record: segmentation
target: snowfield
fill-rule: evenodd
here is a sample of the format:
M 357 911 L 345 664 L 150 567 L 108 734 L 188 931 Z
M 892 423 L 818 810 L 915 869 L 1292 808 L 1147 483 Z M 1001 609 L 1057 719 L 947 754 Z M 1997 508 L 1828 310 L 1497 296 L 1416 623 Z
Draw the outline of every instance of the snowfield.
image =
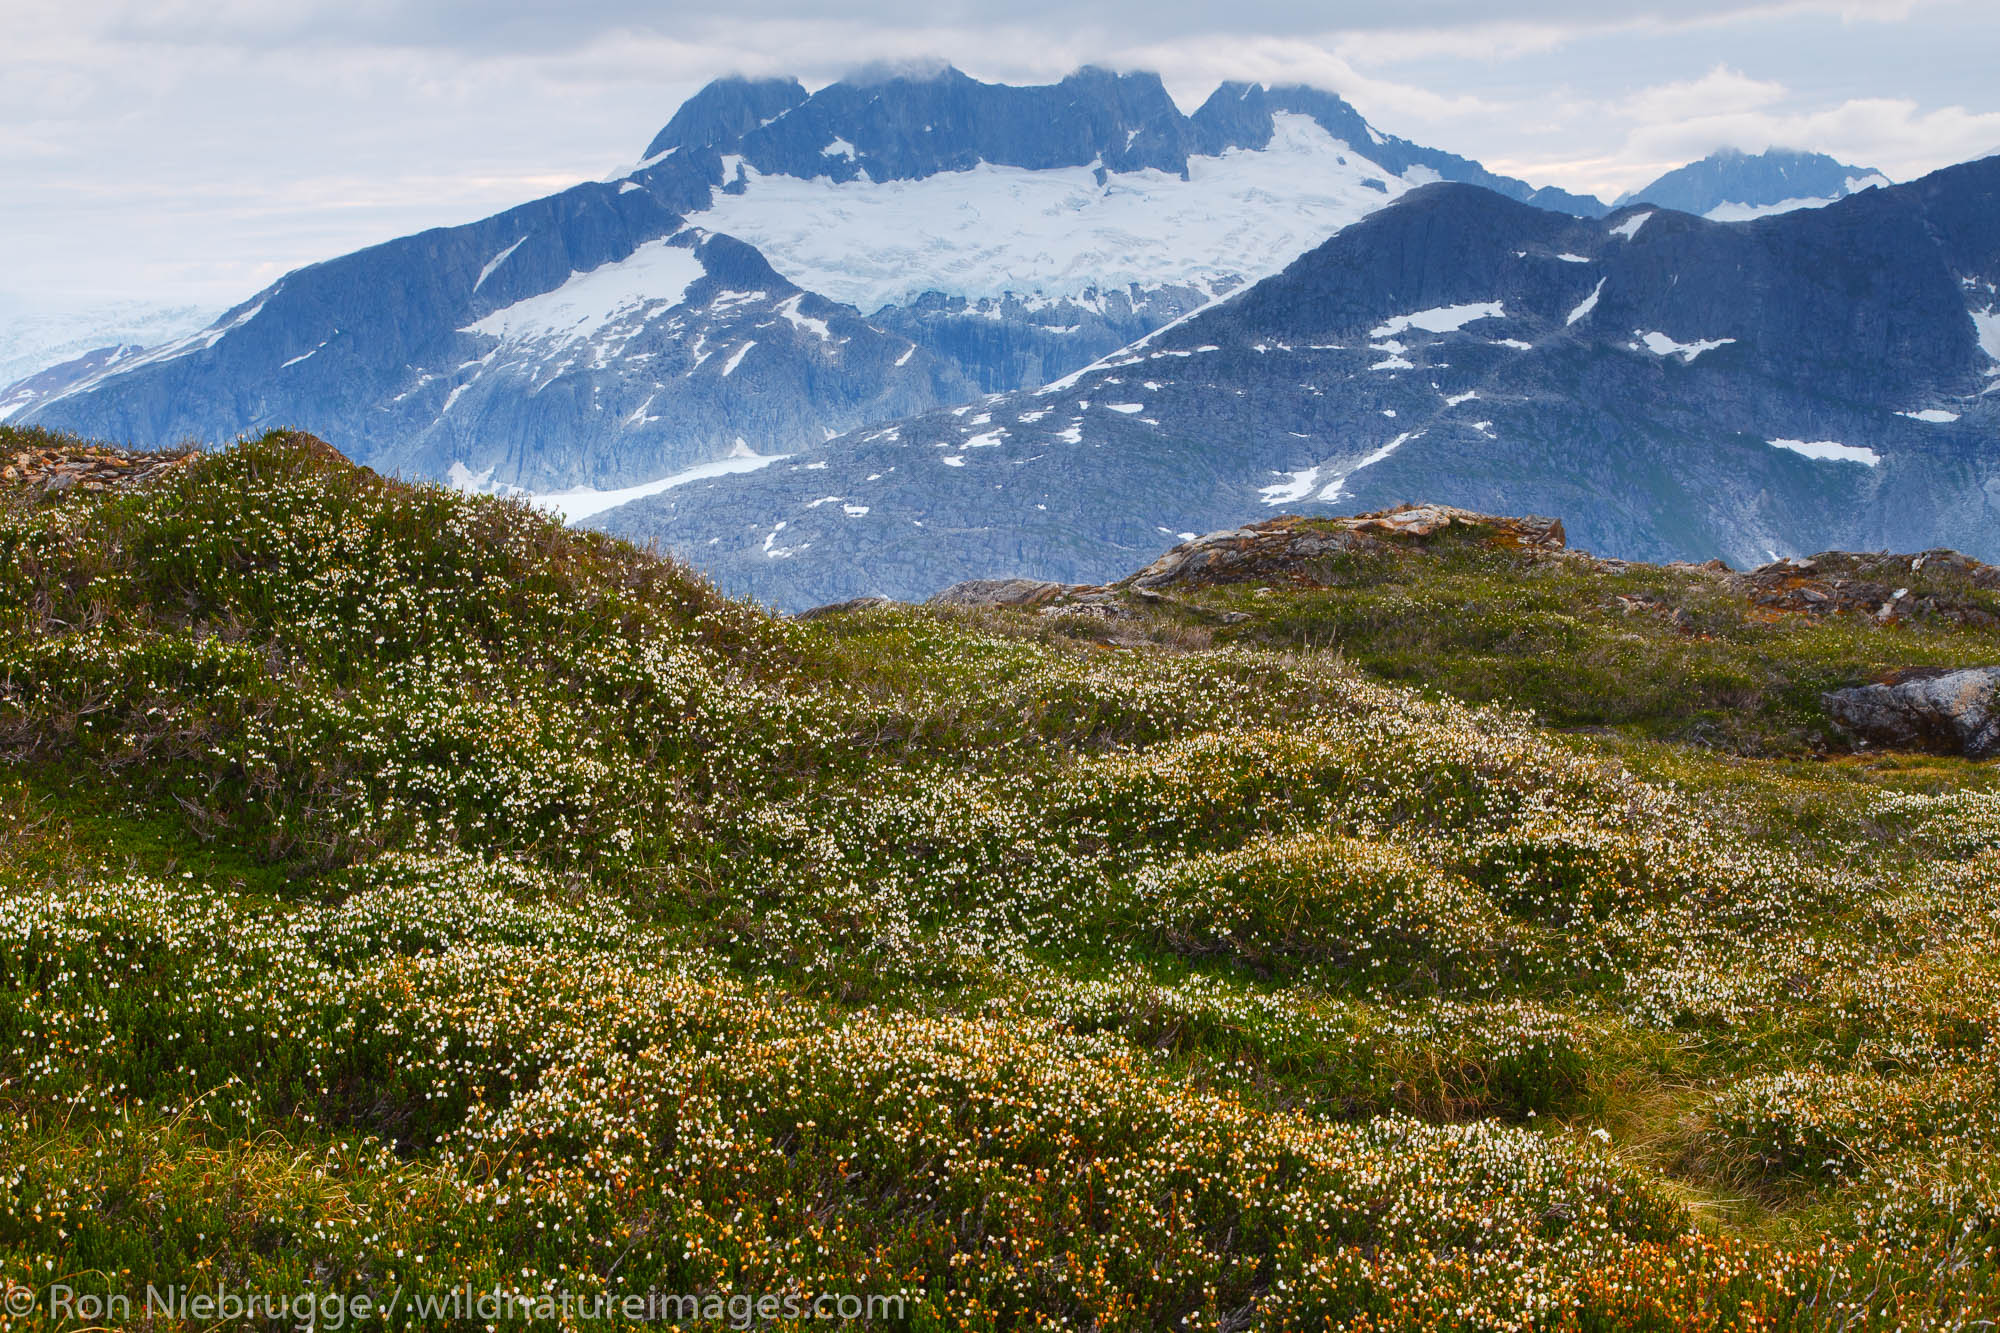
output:
M 616 320 L 648 309 L 668 309 L 684 300 L 686 289 L 706 274 L 692 250 L 663 239 L 640 245 L 629 257 L 575 275 L 553 290 L 506 306 L 465 327 L 464 332 L 488 335 L 511 343 L 581 341 Z M 492 265 L 506 257 L 504 252 Z
M 1101 185 L 1092 165 L 1042 171 L 988 164 L 918 180 L 845 182 L 762 174 L 744 165 L 747 189 L 738 196 L 718 192 L 710 209 L 694 217 L 699 225 L 754 244 L 792 282 L 870 313 L 934 290 L 973 300 L 1006 296 L 1052 300 L 1125 289 L 1185 285 L 1215 292 L 1276 271 L 1341 228 L 1387 204 L 1421 181 L 1395 176 L 1300 114 L 1278 114 L 1274 138 L 1265 150 L 1229 149 L 1220 156 L 1190 158 L 1188 180 L 1157 170 L 1110 174 Z

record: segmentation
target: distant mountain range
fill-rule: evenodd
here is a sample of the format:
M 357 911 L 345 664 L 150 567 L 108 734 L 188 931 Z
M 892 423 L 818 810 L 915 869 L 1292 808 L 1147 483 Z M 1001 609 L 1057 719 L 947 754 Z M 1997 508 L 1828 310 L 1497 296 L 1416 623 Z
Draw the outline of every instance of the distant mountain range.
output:
M 527 492 L 573 519 L 668 544 L 736 590 L 792 607 L 870 592 L 916 597 L 958 578 L 1012 573 L 1089 582 L 1123 570 L 1164 540 L 1287 508 L 1350 510 L 1415 499 L 1563 515 L 1577 541 L 1609 555 L 1751 562 L 1828 547 L 1948 545 L 2000 557 L 1998 158 L 1893 187 L 1877 173 L 1809 153 L 1720 153 L 1663 176 L 1616 211 L 1381 132 L 1331 92 L 1230 82 L 1183 115 L 1155 76 L 1086 69 L 1045 87 L 989 85 L 948 69 L 851 78 L 810 93 L 794 80 L 718 80 L 684 104 L 633 167 L 464 226 L 431 230 L 296 271 L 198 331 L 154 347 L 116 340 L 0 394 L 14 418 L 145 445 L 294 425 L 319 433 L 376 469 L 502 493 Z
M 729 457 L 793 452 L 855 427 L 1057 378 L 1286 264 L 1327 236 L 1425 182 L 1465 180 L 1538 205 L 1601 214 L 1602 203 L 1495 175 L 1474 162 L 1379 132 L 1336 95 L 1307 88 L 1225 84 L 1193 116 L 1181 114 L 1155 76 L 1088 69 L 1040 88 L 987 85 L 948 68 L 931 75 L 845 80 L 810 94 L 793 80 L 718 80 L 683 105 L 634 169 L 462 227 L 430 231 L 294 272 L 195 335 L 83 373 L 22 412 L 30 420 L 138 443 L 228 436 L 277 424 L 309 426 L 378 468 L 529 490 L 629 486 Z
M 1703 159 L 1668 172 L 1644 188 L 1619 198 L 1617 207 L 1647 202 L 1720 221 L 1741 221 L 1804 208 L 1821 207 L 1859 191 L 1891 184 L 1887 177 L 1875 169 L 1850 166 L 1824 155 L 1776 148 L 1754 155 L 1726 148 Z
M 104 368 L 120 351 L 129 354 L 188 335 L 208 324 L 217 312 L 194 306 L 151 303 L 137 300 L 87 302 L 72 308 L 52 308 L 45 302 L 26 302 L 0 295 L 0 421 L 13 417 L 39 401 Z
M 1018 575 L 1087 583 L 1118 576 L 1162 542 L 1280 511 L 1354 512 L 1422 498 L 1495 512 L 1560 514 L 1577 545 L 1637 559 L 1724 558 L 1742 566 L 1831 547 L 1914 550 L 1947 544 L 1992 560 L 2000 548 L 2000 157 L 1813 209 L 1730 226 L 1643 204 L 1598 221 L 1536 209 L 1476 187 L 1433 184 L 1343 231 L 1274 277 L 1054 384 L 867 430 L 746 475 L 701 480 L 603 513 L 593 522 L 617 534 L 660 541 L 714 574 L 725 588 L 793 608 L 870 593 L 917 598 L 961 578 Z

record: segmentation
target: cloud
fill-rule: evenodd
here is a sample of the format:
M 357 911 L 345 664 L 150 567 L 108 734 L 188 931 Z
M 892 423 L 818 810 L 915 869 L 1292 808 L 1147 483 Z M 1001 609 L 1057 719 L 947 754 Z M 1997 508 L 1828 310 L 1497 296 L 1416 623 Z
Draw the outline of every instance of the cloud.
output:
M 1626 139 L 1627 156 L 1644 156 L 1659 160 L 1684 160 L 1725 144 L 1756 152 L 1771 147 L 1802 147 L 1828 153 L 1854 165 L 1871 166 L 1887 163 L 1892 176 L 1907 177 L 1991 153 L 2000 142 L 2000 112 L 1978 113 L 1956 105 L 1924 111 L 1913 99 L 1851 99 L 1833 107 L 1789 113 L 1751 109 L 1694 116 L 1675 123 L 1639 126 Z
M 70 0 L 14 7 L 0 64 L 0 157 L 17 181 L 0 222 L 0 247 L 35 258 L 0 281 L 229 303 L 284 269 L 425 227 L 463 221 L 629 162 L 686 95 L 717 74 L 795 75 L 814 87 L 867 62 L 949 57 L 978 78 L 1049 81 L 1086 62 L 1157 71 L 1187 110 L 1225 79 L 1314 83 L 1343 93 L 1383 129 L 1473 157 L 1533 181 L 1613 194 L 1722 144 L 1808 146 L 1905 176 L 2000 144 L 2000 106 L 1979 49 L 2000 30 L 1983 0 L 1656 0 L 1610 7 L 1597 0 L 1521 0 L 1498 18 L 1490 0 L 1432 0 L 1406 7 L 1359 0 L 1017 0 L 1004 8 L 971 0 L 858 0 L 834 10 L 817 0 L 571 0 L 289 0 Z M 1926 42 L 1923 58 L 1882 54 L 1886 39 Z
M 1753 79 L 1724 65 L 1718 65 L 1703 76 L 1695 80 L 1662 84 L 1647 88 L 1624 100 L 1617 109 L 1628 119 L 1649 123 L 1677 123 L 1700 117 L 1748 112 L 1782 101 L 1788 90 L 1778 82 Z

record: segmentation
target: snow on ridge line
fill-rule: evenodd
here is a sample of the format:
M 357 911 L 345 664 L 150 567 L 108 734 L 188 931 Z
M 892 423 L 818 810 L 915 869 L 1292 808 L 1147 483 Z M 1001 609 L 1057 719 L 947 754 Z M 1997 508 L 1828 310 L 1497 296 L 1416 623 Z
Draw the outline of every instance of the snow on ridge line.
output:
M 1789 439 L 1773 439 L 1766 442 L 1772 447 L 1789 451 L 1814 460 L 1859 463 L 1871 468 L 1879 466 L 1882 460 L 1880 455 L 1866 447 L 1850 446 L 1834 441 L 1809 442 Z
M 1642 227 L 1655 215 L 1654 211 L 1650 210 L 1636 214 L 1610 229 L 1609 235 L 1629 241 L 1634 238 Z
M 573 525 L 615 507 L 696 481 L 759 470 L 792 455 L 787 454 L 763 455 L 741 453 L 692 467 L 666 477 L 629 487 L 607 490 L 583 487 L 561 492 L 528 494 L 523 497 L 530 504 L 554 515 L 566 524 Z M 456 483 L 461 465 L 455 465 L 453 475 Z
M 1383 338 L 1392 337 L 1414 328 L 1425 332 L 1438 333 L 1456 332 L 1468 323 L 1487 318 L 1505 318 L 1503 303 L 1496 301 L 1438 307 L 1396 316 L 1370 330 L 1370 337 Z
M 1388 204 L 1418 182 L 1386 170 L 1302 115 L 1280 112 L 1269 147 L 1189 158 L 1188 178 L 1155 169 L 1110 174 L 1102 185 L 1091 166 L 1039 170 L 988 164 L 913 180 L 835 182 L 826 176 L 806 179 L 745 169 L 743 194 L 714 193 L 708 209 L 690 220 L 750 243 L 799 286 L 868 313 L 938 290 L 967 299 L 1080 295 L 1091 286 L 1105 292 L 1252 281 L 1276 272 L 1334 232 Z
M 1758 205 L 1731 201 L 1720 203 L 1702 215 L 1708 220 L 1719 222 L 1743 222 L 1796 211 L 1822 208 L 1837 202 L 1842 196 L 1788 198 L 1775 203 Z
M 687 289 L 706 275 L 692 248 L 672 245 L 669 237 L 638 245 L 629 256 L 571 276 L 556 288 L 500 308 L 459 331 L 514 341 L 553 339 L 572 341 L 584 339 L 620 316 L 647 306 L 672 307 L 683 302 Z

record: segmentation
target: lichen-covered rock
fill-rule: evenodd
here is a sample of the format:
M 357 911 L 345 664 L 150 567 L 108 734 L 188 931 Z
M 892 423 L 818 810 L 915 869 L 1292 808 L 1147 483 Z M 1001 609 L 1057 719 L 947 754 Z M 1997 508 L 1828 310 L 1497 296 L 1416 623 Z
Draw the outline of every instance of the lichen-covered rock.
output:
M 199 455 L 197 451 L 133 452 L 100 445 L 62 442 L 15 449 L 0 455 L 0 487 L 47 497 L 71 491 L 94 492 L 150 482 L 179 468 Z
M 1865 742 L 1890 748 L 1923 750 L 1984 759 L 2000 755 L 2000 666 L 1954 670 L 1924 667 L 1901 672 L 1886 682 L 1834 691 L 1823 696 L 1823 703 L 1835 721 Z
M 1023 578 L 969 580 L 952 585 L 928 599 L 927 605 L 944 607 L 999 606 L 1039 606 L 1053 601 L 1068 591 L 1068 584 Z
M 1771 611 L 1820 616 L 1843 614 L 1869 617 L 1884 623 L 1913 619 L 1947 621 L 1965 625 L 2000 626 L 2000 617 L 1981 593 L 2000 592 L 2000 570 L 1947 548 L 1908 554 L 1827 551 L 1805 559 L 1782 559 L 1730 577 L 1731 585 L 1754 604 Z
M 893 599 L 878 595 L 859 597 L 813 607 L 797 613 L 792 618 L 799 621 L 809 621 L 844 613 L 875 609 L 898 605 Z
M 1268 579 L 1311 584 L 1311 562 L 1344 552 L 1383 549 L 1409 542 L 1420 542 L 1454 526 L 1482 529 L 1495 544 L 1541 550 L 1561 550 L 1566 544 L 1561 520 L 1541 517 L 1499 517 L 1443 505 L 1410 505 L 1344 518 L 1320 519 L 1290 515 L 1247 526 L 1210 533 L 1179 545 L 1125 581 L 1136 589 L 1152 589 L 1179 584 L 1194 586 Z

